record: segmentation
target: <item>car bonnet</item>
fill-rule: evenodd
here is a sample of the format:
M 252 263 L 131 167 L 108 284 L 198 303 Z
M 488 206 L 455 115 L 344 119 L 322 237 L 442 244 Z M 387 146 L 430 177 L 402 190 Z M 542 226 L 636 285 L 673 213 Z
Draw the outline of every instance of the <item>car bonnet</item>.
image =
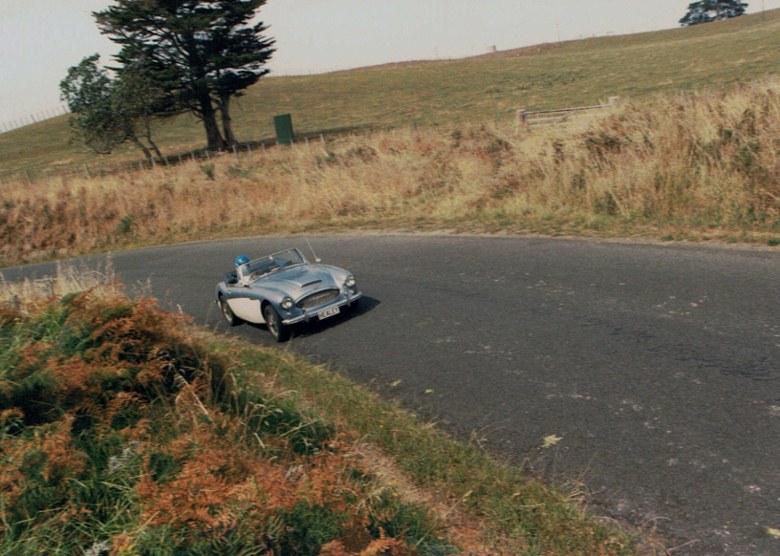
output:
M 279 271 L 265 277 L 253 284 L 259 287 L 265 287 L 272 286 L 279 289 L 284 290 L 286 294 L 293 297 L 297 297 L 310 291 L 315 291 L 323 288 L 335 286 L 335 282 L 330 272 L 324 268 L 314 265 L 303 265 Z

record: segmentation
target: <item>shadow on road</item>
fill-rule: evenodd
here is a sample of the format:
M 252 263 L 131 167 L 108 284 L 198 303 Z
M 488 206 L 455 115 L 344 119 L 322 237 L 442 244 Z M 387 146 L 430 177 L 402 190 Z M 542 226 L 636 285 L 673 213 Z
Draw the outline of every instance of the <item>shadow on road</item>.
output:
M 340 314 L 322 321 L 318 320 L 314 320 L 308 323 L 302 323 L 295 325 L 292 330 L 292 338 L 303 338 L 313 336 L 340 324 L 366 314 L 375 309 L 381 302 L 374 298 L 363 296 L 353 307 L 347 308 L 342 307 Z M 268 333 L 267 325 L 263 324 L 244 323 L 252 327 L 262 331 Z

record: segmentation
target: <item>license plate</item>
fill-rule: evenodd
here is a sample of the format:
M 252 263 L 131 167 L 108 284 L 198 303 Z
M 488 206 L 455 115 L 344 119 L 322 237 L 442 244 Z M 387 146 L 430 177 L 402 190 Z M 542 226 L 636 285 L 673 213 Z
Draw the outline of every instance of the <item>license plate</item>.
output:
M 317 317 L 321 320 L 334 316 L 340 313 L 340 308 L 336 306 L 336 307 L 329 308 L 319 312 Z

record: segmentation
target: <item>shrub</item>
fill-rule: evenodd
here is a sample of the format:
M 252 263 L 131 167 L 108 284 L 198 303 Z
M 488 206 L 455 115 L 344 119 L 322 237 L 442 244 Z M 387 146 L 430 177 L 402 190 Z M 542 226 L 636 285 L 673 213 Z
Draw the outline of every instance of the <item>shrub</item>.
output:
M 368 507 L 363 503 L 377 487 L 356 465 L 332 426 L 309 417 L 288 401 L 275 399 L 230 372 L 230 364 L 188 337 L 182 316 L 161 312 L 153 301 L 143 299 L 133 302 L 124 297 L 105 298 L 88 292 L 49 300 L 37 314 L 24 315 L 9 310 L 0 345 L 0 361 L 14 362 L 0 384 L 0 525 L 3 553 L 123 553 L 124 549 L 153 554 L 263 554 L 270 553 L 319 554 L 329 542 L 362 550 L 378 539 L 387 546 L 407 546 L 420 531 L 431 529 L 428 516 L 400 505 Z

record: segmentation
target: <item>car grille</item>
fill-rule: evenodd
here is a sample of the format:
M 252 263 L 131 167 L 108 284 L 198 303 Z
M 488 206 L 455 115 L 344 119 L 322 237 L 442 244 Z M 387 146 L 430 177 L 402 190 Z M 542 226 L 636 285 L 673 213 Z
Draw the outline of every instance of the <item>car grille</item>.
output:
M 335 289 L 329 289 L 331 290 L 326 290 L 315 293 L 304 298 L 297 303 L 297 306 L 302 309 L 309 309 L 320 306 L 336 298 L 339 294 L 339 290 Z

